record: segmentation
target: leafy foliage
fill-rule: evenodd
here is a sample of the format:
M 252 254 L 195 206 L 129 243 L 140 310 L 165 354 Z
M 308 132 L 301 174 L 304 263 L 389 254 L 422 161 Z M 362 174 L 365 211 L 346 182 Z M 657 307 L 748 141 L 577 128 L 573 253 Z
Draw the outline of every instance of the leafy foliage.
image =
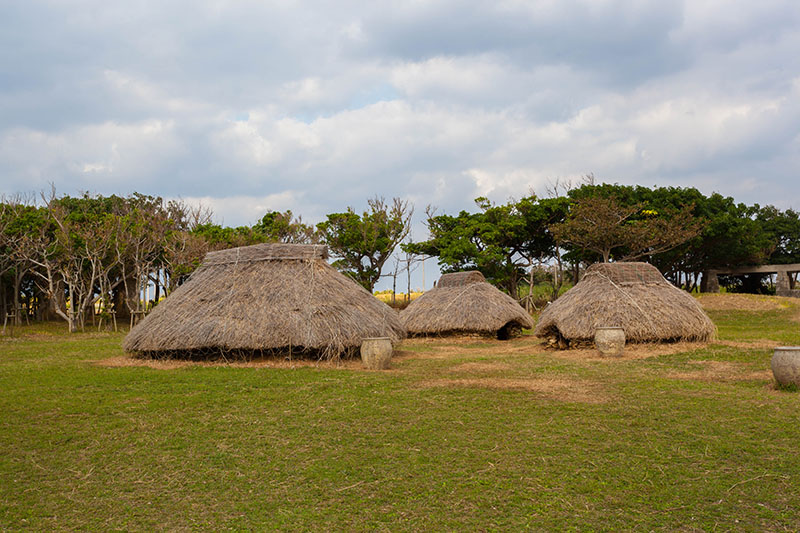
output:
M 319 238 L 314 227 L 303 223 L 301 217 L 294 218 L 291 209 L 283 213 L 275 211 L 270 211 L 266 213 L 258 223 L 253 226 L 253 232 L 257 235 L 262 236 L 267 242 L 295 243 L 298 244 L 318 242 Z
M 595 196 L 576 199 L 566 220 L 550 228 L 558 241 L 601 254 L 604 262 L 608 262 L 615 250 L 620 252 L 619 260 L 624 261 L 638 259 L 645 256 L 650 256 L 670 250 L 700 234 L 703 223 L 692 215 L 693 205 L 688 205 L 679 210 L 664 207 L 660 212 L 654 209 L 643 209 L 643 203 L 622 205 L 615 196 Z
M 505 288 L 510 294 L 517 296 L 520 279 L 525 275 L 525 268 L 531 266 L 535 260 L 544 261 L 557 253 L 555 240 L 549 227 L 566 215 L 568 200 L 563 198 L 541 199 L 532 196 L 516 201 L 511 201 L 501 205 L 494 205 L 484 197 L 474 200 L 481 211 L 474 213 L 462 211 L 456 216 L 437 215 L 430 209 L 428 213 L 427 224 L 431 236 L 429 240 L 403 246 L 409 251 L 438 257 L 444 271 L 451 272 L 473 269 L 480 270 L 487 279 Z
M 409 234 L 412 211 L 407 202 L 395 197 L 390 205 L 382 198 L 377 197 L 368 201 L 368 209 L 359 215 L 350 207 L 346 212 L 329 214 L 326 220 L 316 225 L 320 236 L 328 246 L 332 254 L 337 258 L 333 265 L 354 279 L 371 292 L 381 273 L 383 266 L 400 242 Z

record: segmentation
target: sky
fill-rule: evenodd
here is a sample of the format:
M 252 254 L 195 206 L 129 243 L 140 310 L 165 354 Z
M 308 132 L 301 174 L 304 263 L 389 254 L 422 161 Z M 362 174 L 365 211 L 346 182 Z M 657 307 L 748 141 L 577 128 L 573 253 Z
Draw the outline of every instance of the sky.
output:
M 370 196 L 401 197 L 415 205 L 414 239 L 425 239 L 424 210 L 429 204 L 446 213 L 474 209 L 473 198 L 487 196 L 497 203 L 535 193 L 544 195 L 553 183 L 574 181 L 591 172 L 599 182 L 690 187 L 734 197 L 738 201 L 800 210 L 800 3 L 795 0 L 752 0 L 440 1 L 215 1 L 0 0 L 0 194 L 11 195 L 55 187 L 60 194 L 128 194 L 135 192 L 206 204 L 225 225 L 253 224 L 268 210 L 291 210 L 309 223 L 350 207 L 363 211 Z

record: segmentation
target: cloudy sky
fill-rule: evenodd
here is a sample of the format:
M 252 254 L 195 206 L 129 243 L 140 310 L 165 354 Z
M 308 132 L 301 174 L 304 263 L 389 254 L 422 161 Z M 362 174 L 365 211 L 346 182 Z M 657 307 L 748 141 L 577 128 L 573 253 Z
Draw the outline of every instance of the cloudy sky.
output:
M 221 1 L 0 0 L 0 193 L 9 194 L 47 188 L 52 181 L 60 193 L 143 193 L 206 202 L 226 225 L 253 224 L 267 209 L 290 210 L 313 222 L 348 206 L 363 210 L 370 195 L 411 199 L 420 216 L 429 203 L 446 212 L 473 208 L 472 199 L 483 194 L 497 201 L 545 190 L 548 183 L 593 173 L 599 180 L 626 184 L 694 186 L 707 193 L 716 191 L 745 202 L 800 208 L 800 4 L 795 0 L 749 0 L 439 1 L 367 2 Z

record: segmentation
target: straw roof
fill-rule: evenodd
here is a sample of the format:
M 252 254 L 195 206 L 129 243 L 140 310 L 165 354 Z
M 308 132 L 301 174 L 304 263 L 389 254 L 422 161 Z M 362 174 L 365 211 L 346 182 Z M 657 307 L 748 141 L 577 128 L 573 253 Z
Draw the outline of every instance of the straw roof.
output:
M 488 283 L 479 271 L 470 271 L 442 275 L 436 287 L 413 301 L 399 315 L 410 335 L 435 335 L 469 333 L 489 334 L 505 338 L 516 330 L 533 327 L 533 322 L 525 310 L 512 298 Z
M 632 262 L 628 263 L 601 263 L 590 266 L 579 283 L 543 310 L 534 332 L 538 336 L 569 340 L 593 341 L 596 327 L 617 326 L 623 327 L 627 341 L 640 342 L 691 340 L 696 341 L 707 341 L 715 336 L 716 328 L 697 301 L 689 294 L 668 282 L 655 267 L 647 263 Z
M 328 359 L 355 354 L 365 337 L 390 337 L 394 343 L 406 336 L 396 312 L 353 281 L 327 264 L 327 247 L 318 245 L 261 244 L 208 253 L 203 263 L 188 280 L 154 308 L 148 316 L 133 328 L 126 338 L 123 346 L 126 351 L 160 357 L 202 358 L 215 355 L 245 357 L 261 354 L 301 354 Z

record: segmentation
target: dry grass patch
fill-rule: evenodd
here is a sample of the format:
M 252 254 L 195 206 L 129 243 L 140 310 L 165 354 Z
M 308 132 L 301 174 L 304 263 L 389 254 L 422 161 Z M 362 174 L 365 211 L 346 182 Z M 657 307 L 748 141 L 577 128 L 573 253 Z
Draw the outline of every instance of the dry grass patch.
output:
M 766 370 L 753 371 L 748 369 L 745 364 L 726 361 L 704 360 L 692 361 L 688 364 L 699 367 L 695 370 L 676 372 L 672 372 L 667 375 L 669 378 L 709 382 L 726 382 L 760 380 L 772 381 L 772 374 L 771 370 Z
M 413 354 L 410 358 L 421 359 L 446 359 L 462 357 L 477 353 L 484 355 L 489 354 L 493 356 L 524 355 L 544 352 L 544 345 L 540 339 L 530 336 L 526 336 L 504 341 L 484 337 L 462 336 L 455 336 L 451 337 L 423 337 L 407 339 L 402 342 L 401 347 L 412 350 L 416 348 L 424 348 L 424 351 L 408 351 Z
M 463 363 L 450 368 L 448 372 L 460 372 L 479 373 L 500 371 L 509 370 L 513 367 L 510 365 L 498 362 L 469 362 L 467 363 Z
M 772 349 L 782 344 L 776 341 L 767 339 L 758 339 L 750 341 L 741 341 L 719 340 L 714 343 L 716 344 L 743 349 Z
M 756 312 L 759 311 L 769 311 L 789 308 L 796 306 L 798 302 L 791 298 L 766 295 L 740 294 L 729 293 L 723 294 L 703 293 L 698 296 L 698 300 L 704 309 L 708 310 L 723 311 L 728 311 L 732 310 Z
M 572 360 L 593 361 L 611 363 L 619 361 L 644 359 L 659 356 L 692 351 L 707 347 L 708 343 L 698 342 L 677 342 L 675 343 L 647 343 L 627 344 L 621 357 L 604 357 L 595 348 L 588 348 L 561 350 L 551 350 L 547 352 L 558 358 Z
M 457 387 L 516 390 L 522 390 L 534 392 L 556 401 L 594 404 L 607 403 L 608 395 L 600 383 L 586 380 L 581 380 L 549 378 L 463 378 L 461 379 L 439 379 L 422 381 L 418 384 L 424 388 Z

